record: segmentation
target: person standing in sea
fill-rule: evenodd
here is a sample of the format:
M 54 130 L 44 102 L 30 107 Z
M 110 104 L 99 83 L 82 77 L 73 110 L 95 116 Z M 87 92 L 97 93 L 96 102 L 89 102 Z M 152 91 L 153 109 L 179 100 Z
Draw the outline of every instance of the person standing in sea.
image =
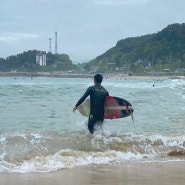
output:
M 109 94 L 108 92 L 101 84 L 103 80 L 103 76 L 100 74 L 96 74 L 94 77 L 94 85 L 89 87 L 84 94 L 79 100 L 73 109 L 73 112 L 75 112 L 80 104 L 89 96 L 90 96 L 90 112 L 88 120 L 88 128 L 91 134 L 93 134 L 95 130 L 95 126 L 98 125 L 102 125 L 104 120 L 104 106 L 105 96 L 108 96 Z

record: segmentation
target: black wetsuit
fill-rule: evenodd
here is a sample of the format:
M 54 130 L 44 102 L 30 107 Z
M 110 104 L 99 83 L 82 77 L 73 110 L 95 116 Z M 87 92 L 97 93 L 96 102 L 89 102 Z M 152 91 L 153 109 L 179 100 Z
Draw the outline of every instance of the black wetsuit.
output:
M 88 128 L 91 133 L 94 133 L 94 127 L 97 122 L 99 123 L 103 123 L 104 119 L 104 106 L 105 96 L 108 96 L 109 94 L 107 90 L 102 86 L 100 84 L 96 84 L 96 85 L 89 87 L 84 94 L 79 100 L 76 105 L 77 108 L 90 94 L 90 111 L 88 123 Z

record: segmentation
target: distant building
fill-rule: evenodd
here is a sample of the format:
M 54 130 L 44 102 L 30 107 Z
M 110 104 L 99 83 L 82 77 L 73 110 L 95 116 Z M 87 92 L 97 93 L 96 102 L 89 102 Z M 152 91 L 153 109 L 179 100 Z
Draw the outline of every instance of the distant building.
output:
M 46 52 L 44 51 L 39 51 L 36 55 L 36 64 L 39 64 L 41 66 L 46 66 Z

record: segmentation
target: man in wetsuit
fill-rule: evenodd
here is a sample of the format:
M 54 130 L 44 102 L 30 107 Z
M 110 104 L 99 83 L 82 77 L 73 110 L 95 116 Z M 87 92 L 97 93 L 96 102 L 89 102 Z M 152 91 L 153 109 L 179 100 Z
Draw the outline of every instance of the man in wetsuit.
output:
M 109 94 L 107 90 L 102 86 L 101 85 L 102 79 L 103 81 L 103 76 L 100 74 L 96 74 L 94 77 L 94 85 L 88 88 L 84 94 L 79 100 L 73 109 L 73 112 L 76 111 L 77 107 L 90 95 L 90 112 L 88 122 L 88 127 L 89 131 L 93 134 L 95 130 L 94 128 L 96 124 L 103 124 L 104 118 L 104 106 L 105 96 L 108 96 Z

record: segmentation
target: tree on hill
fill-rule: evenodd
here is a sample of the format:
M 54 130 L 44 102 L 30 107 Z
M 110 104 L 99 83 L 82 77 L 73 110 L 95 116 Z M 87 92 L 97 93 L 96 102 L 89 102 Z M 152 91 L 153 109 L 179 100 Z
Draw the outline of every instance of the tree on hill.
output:
M 29 51 L 21 53 L 16 55 L 10 56 L 5 59 L 0 58 L 0 71 L 10 71 L 14 70 L 19 71 L 26 71 L 30 72 L 39 71 L 43 71 L 62 70 L 70 70 L 76 68 L 76 65 L 74 65 L 67 54 L 57 54 L 47 53 L 46 58 L 46 66 L 41 66 L 37 64 L 36 63 L 36 54 L 40 51 L 34 50 L 29 50 Z
M 121 68 L 126 71 L 145 71 L 146 68 L 150 68 L 153 70 L 159 70 L 159 64 L 160 66 L 160 71 L 163 68 L 168 68 L 172 70 L 179 68 L 184 68 L 185 66 L 185 23 L 181 24 L 176 23 L 168 26 L 161 31 L 157 33 L 146 35 L 139 37 L 135 37 L 123 39 L 117 42 L 116 46 L 110 49 L 103 54 L 90 61 L 89 64 L 91 66 L 98 65 L 100 68 L 105 69 L 109 68 L 110 64 L 114 64 L 114 68 Z

